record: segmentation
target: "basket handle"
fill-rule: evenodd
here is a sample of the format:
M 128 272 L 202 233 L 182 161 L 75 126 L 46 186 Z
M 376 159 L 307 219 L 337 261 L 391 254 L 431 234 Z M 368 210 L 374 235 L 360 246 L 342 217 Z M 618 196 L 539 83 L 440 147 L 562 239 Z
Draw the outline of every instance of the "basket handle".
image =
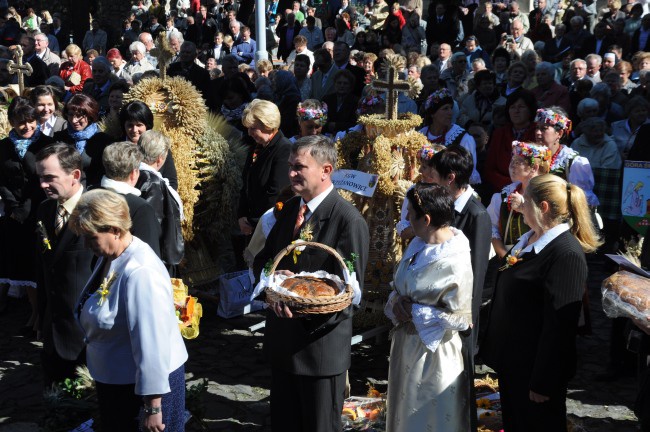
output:
M 324 244 L 316 242 L 294 242 L 279 251 L 274 260 L 269 272 L 273 274 L 282 259 L 289 254 L 295 249 L 299 247 L 312 247 L 324 250 L 334 257 L 340 265 L 344 275 L 349 275 L 349 271 L 345 262 L 338 252 L 333 248 Z

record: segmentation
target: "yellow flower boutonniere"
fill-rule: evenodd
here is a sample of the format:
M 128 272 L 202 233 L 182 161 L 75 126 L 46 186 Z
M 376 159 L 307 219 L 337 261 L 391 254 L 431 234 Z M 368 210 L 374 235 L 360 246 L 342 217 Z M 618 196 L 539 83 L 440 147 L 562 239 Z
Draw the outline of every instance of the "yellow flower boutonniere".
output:
M 51 250 L 52 249 L 50 240 L 49 239 L 47 235 L 47 232 L 42 221 L 38 221 L 37 224 L 37 229 L 41 237 L 41 241 L 43 246 L 43 253 L 47 250 Z
M 307 223 L 301 230 L 299 235 L 299 239 L 291 243 L 310 242 L 313 240 L 313 228 L 311 224 Z M 295 265 L 298 257 L 304 249 L 304 247 L 298 247 L 293 250 L 293 259 Z
M 107 297 L 110 293 L 110 288 L 113 283 L 117 277 L 115 271 L 112 271 L 104 280 L 101 284 L 99 288 L 94 294 L 100 297 L 98 301 L 98 306 L 102 306 L 103 303 Z
M 514 250 L 511 254 L 506 257 L 505 262 L 506 262 L 504 266 L 503 266 L 498 269 L 499 271 L 503 271 L 513 266 L 519 262 L 523 261 L 523 259 L 518 257 L 519 253 L 521 253 L 521 250 Z

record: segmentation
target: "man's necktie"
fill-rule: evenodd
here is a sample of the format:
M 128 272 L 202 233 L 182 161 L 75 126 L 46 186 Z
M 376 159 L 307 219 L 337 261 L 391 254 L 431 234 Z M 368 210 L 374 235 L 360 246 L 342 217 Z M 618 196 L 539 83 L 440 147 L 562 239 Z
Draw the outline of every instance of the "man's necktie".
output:
M 305 204 L 301 206 L 297 216 L 294 228 L 293 237 L 295 238 L 297 237 L 303 223 L 304 223 L 305 219 L 305 214 L 308 210 L 308 206 Z
M 68 219 L 68 212 L 62 204 L 58 204 L 57 211 L 55 222 L 55 234 L 58 236 L 63 229 Z

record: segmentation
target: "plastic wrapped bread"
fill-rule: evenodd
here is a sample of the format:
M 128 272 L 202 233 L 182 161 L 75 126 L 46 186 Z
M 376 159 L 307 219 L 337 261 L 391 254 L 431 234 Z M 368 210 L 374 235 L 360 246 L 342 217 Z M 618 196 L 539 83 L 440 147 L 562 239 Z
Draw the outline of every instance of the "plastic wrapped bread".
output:
M 611 318 L 624 317 L 638 319 L 643 321 L 647 320 L 650 315 L 650 279 L 638 275 L 627 271 L 619 271 L 603 281 L 602 288 L 601 287 L 603 308 L 607 316 Z

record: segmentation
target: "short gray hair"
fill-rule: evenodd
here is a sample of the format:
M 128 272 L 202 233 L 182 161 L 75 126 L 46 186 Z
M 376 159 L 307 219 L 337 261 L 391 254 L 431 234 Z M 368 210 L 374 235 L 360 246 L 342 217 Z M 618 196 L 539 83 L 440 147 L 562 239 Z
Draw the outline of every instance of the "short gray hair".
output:
M 161 157 L 166 157 L 171 147 L 171 142 L 170 138 L 157 131 L 151 130 L 147 130 L 139 137 L 138 146 L 143 154 L 143 160 L 146 164 L 150 165 L 156 162 Z
M 337 150 L 332 140 L 322 135 L 310 135 L 298 139 L 293 143 L 291 151 L 294 155 L 306 149 L 315 160 L 318 164 L 322 165 L 328 163 L 332 165 L 333 169 L 336 169 L 337 163 Z
M 141 53 L 142 54 L 146 54 L 146 49 L 145 45 L 141 42 L 137 41 L 133 42 L 129 45 L 129 50 L 130 52 L 137 51 Z
M 112 144 L 108 146 L 104 149 L 102 160 L 105 170 L 106 177 L 113 180 L 120 181 L 127 180 L 129 176 L 134 170 L 138 168 L 143 158 L 142 152 L 137 146 L 130 142 L 123 141 Z
M 585 58 L 585 61 L 588 61 L 593 59 L 597 61 L 597 64 L 601 65 L 603 60 L 602 56 L 598 55 L 600 54 L 590 53 L 592 54 L 588 54 Z

